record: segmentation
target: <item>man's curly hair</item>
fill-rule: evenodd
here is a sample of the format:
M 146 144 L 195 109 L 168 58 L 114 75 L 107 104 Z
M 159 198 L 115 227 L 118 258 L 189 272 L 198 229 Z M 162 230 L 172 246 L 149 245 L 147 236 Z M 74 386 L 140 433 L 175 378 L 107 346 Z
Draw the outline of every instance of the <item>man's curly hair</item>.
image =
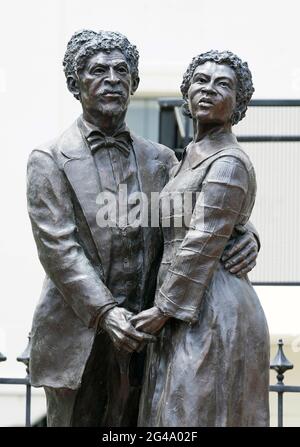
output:
M 220 52 L 212 49 L 211 51 L 203 53 L 193 58 L 186 71 L 183 77 L 182 85 L 180 86 L 184 102 L 183 107 L 183 113 L 191 118 L 191 114 L 188 105 L 188 92 L 195 69 L 200 65 L 201 65 L 208 61 L 216 62 L 218 64 L 223 64 L 227 65 L 233 69 L 236 76 L 237 84 L 236 107 L 232 116 L 231 121 L 233 125 L 238 123 L 245 116 L 248 105 L 254 91 L 252 80 L 252 76 L 247 63 L 242 61 L 238 56 L 229 51 Z
M 119 32 L 103 31 L 96 32 L 91 30 L 82 30 L 74 33 L 67 45 L 67 47 L 63 61 L 63 65 L 66 78 L 69 76 L 75 76 L 77 72 L 79 72 L 84 69 L 86 63 L 89 58 L 100 51 L 103 51 L 109 53 L 114 50 L 120 50 L 124 56 L 130 68 L 132 78 L 138 78 L 138 68 L 139 54 L 135 45 L 131 44 L 127 38 Z

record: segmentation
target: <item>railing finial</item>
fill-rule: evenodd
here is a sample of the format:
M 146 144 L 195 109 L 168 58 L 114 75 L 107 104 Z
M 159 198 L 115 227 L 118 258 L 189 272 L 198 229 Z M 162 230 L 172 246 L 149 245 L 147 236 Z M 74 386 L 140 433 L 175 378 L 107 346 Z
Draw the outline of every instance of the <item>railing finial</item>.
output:
M 270 365 L 270 369 L 271 369 L 275 370 L 278 374 L 277 375 L 278 384 L 281 385 L 283 384 L 284 374 L 287 370 L 292 369 L 294 366 L 286 357 L 283 351 L 283 346 L 284 344 L 282 339 L 278 339 L 278 350 L 276 355 Z

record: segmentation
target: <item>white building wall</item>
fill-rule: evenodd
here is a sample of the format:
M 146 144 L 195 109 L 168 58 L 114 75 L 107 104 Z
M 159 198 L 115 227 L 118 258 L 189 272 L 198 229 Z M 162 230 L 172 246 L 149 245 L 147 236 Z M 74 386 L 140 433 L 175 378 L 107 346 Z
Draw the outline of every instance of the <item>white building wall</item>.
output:
M 29 153 L 34 146 L 57 135 L 79 114 L 80 106 L 66 90 L 61 64 L 67 41 L 75 30 L 85 28 L 119 30 L 139 47 L 141 81 L 138 96 L 177 95 L 183 72 L 193 56 L 211 48 L 232 50 L 248 61 L 253 74 L 256 90 L 254 98 L 298 98 L 300 94 L 300 56 L 298 45 L 300 4 L 298 0 L 274 0 L 243 2 L 236 0 L 206 2 L 199 0 L 176 1 L 172 0 L 139 0 L 106 2 L 97 0 L 0 0 L 0 130 L 1 152 L 0 197 L 1 202 L 0 241 L 0 349 L 10 359 L 0 366 L 0 376 L 24 375 L 24 367 L 15 362 L 15 358 L 25 346 L 34 308 L 40 292 L 43 273 L 38 261 L 26 210 L 25 187 L 26 163 Z M 297 317 L 300 311 L 299 291 L 290 289 L 270 290 L 259 290 L 268 319 L 272 336 L 283 335 L 294 336 L 300 333 Z M 13 416 L 4 418 L 6 412 L 2 399 L 2 392 L 11 392 L 3 386 L 0 390 L 0 424 L 5 421 L 4 425 L 22 423 L 18 412 L 11 411 Z M 287 247 L 297 237 L 295 224 L 287 243 Z M 288 214 L 292 205 L 287 202 L 282 205 Z M 299 165 L 299 152 L 295 151 L 295 166 Z M 292 268 L 297 270 L 298 259 L 294 259 Z M 298 373 L 300 377 L 300 362 L 297 353 Z M 259 228 L 259 214 L 255 222 Z

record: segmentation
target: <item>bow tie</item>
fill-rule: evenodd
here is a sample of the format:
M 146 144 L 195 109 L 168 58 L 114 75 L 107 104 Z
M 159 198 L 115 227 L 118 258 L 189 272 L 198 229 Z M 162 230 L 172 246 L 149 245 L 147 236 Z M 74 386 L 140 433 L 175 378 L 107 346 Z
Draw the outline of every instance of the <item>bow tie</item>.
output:
M 130 153 L 130 143 L 131 139 L 130 134 L 127 130 L 123 130 L 118 132 L 112 136 L 105 136 L 102 132 L 98 131 L 92 131 L 87 138 L 87 140 L 90 146 L 93 155 L 97 151 L 102 148 L 107 148 L 114 147 L 121 151 L 124 155 L 128 157 Z

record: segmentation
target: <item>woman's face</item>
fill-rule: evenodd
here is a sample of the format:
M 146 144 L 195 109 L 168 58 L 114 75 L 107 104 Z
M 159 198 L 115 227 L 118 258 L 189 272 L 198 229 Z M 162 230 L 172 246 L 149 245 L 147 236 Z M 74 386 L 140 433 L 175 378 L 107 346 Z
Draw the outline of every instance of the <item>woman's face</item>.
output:
M 236 105 L 236 96 L 237 82 L 234 70 L 225 64 L 218 64 L 211 61 L 207 61 L 196 68 L 194 72 L 188 92 L 188 103 L 193 118 L 204 124 L 221 124 L 230 122 L 234 110 Z

